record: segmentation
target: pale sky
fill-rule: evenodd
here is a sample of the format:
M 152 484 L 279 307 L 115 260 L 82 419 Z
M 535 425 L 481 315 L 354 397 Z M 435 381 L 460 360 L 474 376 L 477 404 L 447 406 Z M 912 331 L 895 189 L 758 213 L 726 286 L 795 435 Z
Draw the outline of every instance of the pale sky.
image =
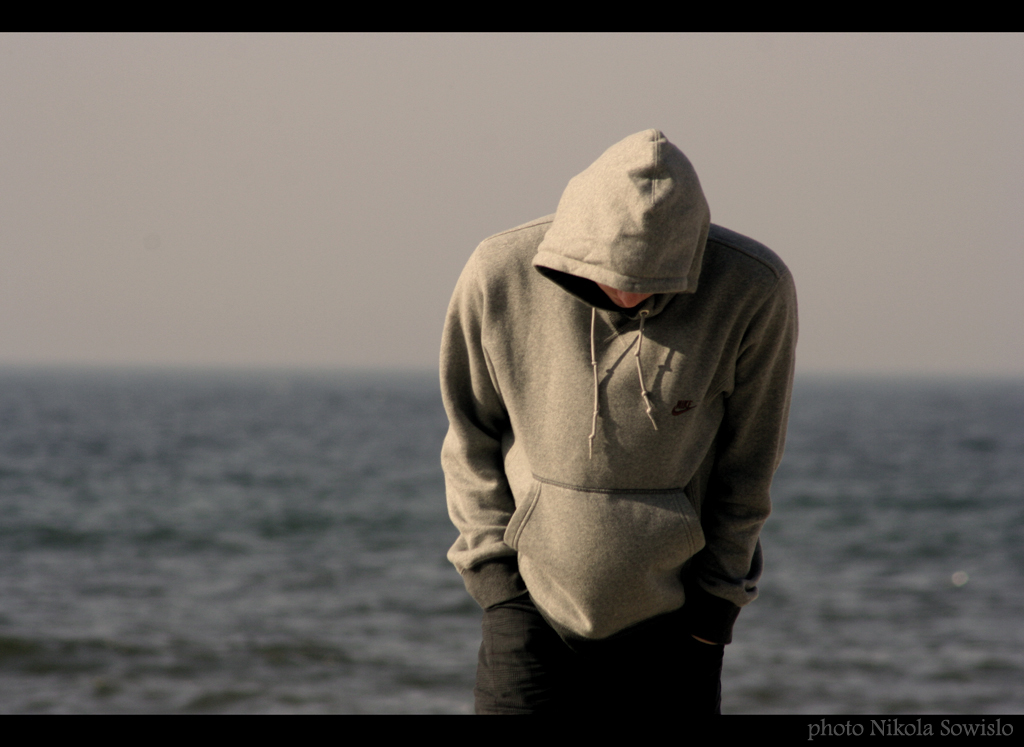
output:
M 646 128 L 659 128 L 689 156 L 701 179 L 714 221 L 766 243 L 783 258 L 796 278 L 801 318 L 798 372 L 839 374 L 888 373 L 1024 376 L 1024 35 L 107 35 L 0 35 L 0 252 L 0 364 L 436 368 L 444 312 L 458 274 L 476 244 L 490 234 L 554 211 L 567 181 L 622 137 Z

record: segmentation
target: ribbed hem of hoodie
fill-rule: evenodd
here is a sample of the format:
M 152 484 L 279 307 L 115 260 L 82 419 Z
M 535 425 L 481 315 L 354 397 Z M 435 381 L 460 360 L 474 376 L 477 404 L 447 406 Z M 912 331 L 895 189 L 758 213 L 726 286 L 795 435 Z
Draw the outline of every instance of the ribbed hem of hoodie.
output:
M 480 606 L 484 609 L 517 597 L 527 591 L 526 587 L 519 572 L 517 557 L 511 556 L 496 559 L 463 571 L 462 575 L 467 591 Z
M 683 617 L 687 632 L 702 639 L 719 644 L 727 644 L 732 642 L 732 630 L 741 608 L 726 600 L 711 594 L 693 581 L 685 584 L 686 599 L 683 610 Z

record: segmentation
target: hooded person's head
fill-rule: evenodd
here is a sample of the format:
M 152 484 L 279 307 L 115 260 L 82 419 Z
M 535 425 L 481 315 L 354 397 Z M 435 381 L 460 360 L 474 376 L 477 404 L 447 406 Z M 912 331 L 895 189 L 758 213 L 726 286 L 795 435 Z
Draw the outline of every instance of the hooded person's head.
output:
M 573 294 L 594 305 L 595 294 L 605 308 L 609 301 L 595 283 L 632 294 L 694 293 L 710 224 L 709 210 L 696 173 L 686 156 L 659 131 L 651 129 L 630 136 L 607 149 L 592 165 L 571 180 L 562 195 L 554 220 L 532 261 L 537 270 Z

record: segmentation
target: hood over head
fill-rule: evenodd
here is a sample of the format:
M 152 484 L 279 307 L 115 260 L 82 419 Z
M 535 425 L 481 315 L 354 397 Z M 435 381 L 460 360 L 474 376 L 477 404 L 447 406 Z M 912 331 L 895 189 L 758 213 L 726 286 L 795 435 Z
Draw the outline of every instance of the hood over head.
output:
M 710 224 L 709 209 L 695 171 L 686 156 L 659 131 L 651 129 L 630 136 L 609 148 L 589 167 L 570 181 L 560 200 L 553 222 L 532 262 L 539 272 L 592 305 L 604 294 L 594 295 L 595 286 L 575 279 L 582 278 L 627 292 L 661 294 L 695 292 Z

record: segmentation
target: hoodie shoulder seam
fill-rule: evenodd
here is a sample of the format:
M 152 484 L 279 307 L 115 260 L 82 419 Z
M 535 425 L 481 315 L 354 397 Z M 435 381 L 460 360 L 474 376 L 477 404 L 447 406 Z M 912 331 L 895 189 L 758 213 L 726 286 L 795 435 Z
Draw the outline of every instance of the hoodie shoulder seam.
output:
M 737 244 L 717 236 L 708 238 L 708 243 L 714 243 L 738 252 L 760 263 L 770 270 L 777 280 L 781 279 L 789 270 L 784 266 L 781 268 L 774 263 L 763 257 Z
M 490 236 L 483 240 L 480 244 L 485 244 L 497 238 L 539 226 L 553 221 L 554 215 L 549 215 L 528 222 L 512 228 L 501 231 Z

